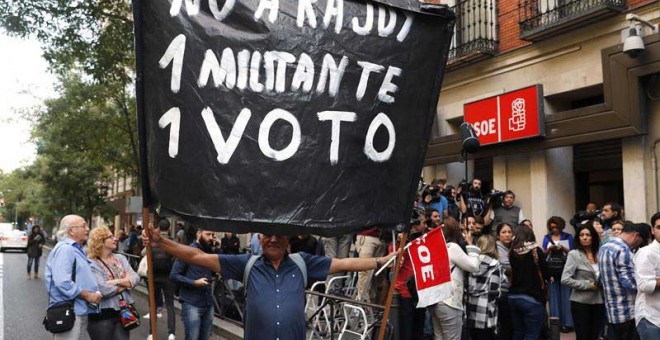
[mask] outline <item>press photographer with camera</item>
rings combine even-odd
[[[515,199],[515,195],[510,189],[504,192],[498,191],[493,191],[489,197],[489,211],[484,220],[485,224],[497,226],[501,223],[506,223],[512,226],[517,226],[525,219],[521,208],[514,205]]]
[[[576,213],[570,221],[570,224],[577,230],[579,226],[584,224],[589,221],[591,221],[598,217],[601,212],[600,211],[595,203],[590,202],[586,205],[585,210],[581,210]]]
[[[473,178],[469,185],[466,181],[462,181],[459,185],[459,194],[461,195],[460,206],[462,214],[468,214],[485,217],[488,211],[487,201],[481,191],[481,187],[482,181],[478,178]]]
[[[429,213],[433,209],[437,210],[439,214],[440,219],[443,220],[448,216],[448,202],[446,197],[440,193],[444,192],[441,186],[436,184],[435,184],[423,186],[422,193],[422,201],[419,205]]]

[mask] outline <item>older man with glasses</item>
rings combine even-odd
[[[49,307],[73,300],[74,306],[75,321],[72,329],[63,333],[54,334],[53,339],[83,339],[82,333],[86,331],[89,314],[99,313],[98,305],[102,297],[83,246],[87,240],[90,230],[83,218],[76,215],[68,215],[61,219],[57,235],[58,242],[49,255],[46,266],[45,277],[45,283],[49,296]]]

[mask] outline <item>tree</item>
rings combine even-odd
[[[14,0],[5,0],[0,3],[0,25],[11,35],[22,37],[35,36],[41,41],[45,52],[45,57],[50,63],[53,69],[60,74],[65,74],[72,68],[80,68],[99,83],[114,83],[125,85],[131,82],[134,64],[134,60],[132,10],[130,0],[105,0],[101,1],[69,0],[42,0],[36,1]]]
[[[139,164],[136,128],[135,100],[131,87],[135,62],[134,55],[132,9],[130,0],[81,1],[77,0],[43,0],[37,1],[5,0],[0,3],[0,24],[9,34],[21,37],[36,36],[41,42],[51,69],[65,81],[70,79],[72,71],[78,75],[78,84],[88,86],[87,90],[94,92],[85,94],[86,100],[94,100],[105,108],[105,115],[95,117],[100,127],[117,128],[120,133],[111,137],[126,144],[131,150],[121,147],[117,150],[106,150],[99,154],[110,157],[106,159],[120,175],[138,178]],[[73,89],[70,85],[62,84],[62,90],[69,91]],[[84,146],[93,142],[84,140]],[[74,101],[72,96],[67,100]]]
[[[135,100],[132,90],[135,60],[131,0],[84,1],[80,0],[42,0],[36,1],[6,0],[0,2],[0,26],[10,35],[21,37],[36,37],[42,44],[45,59],[49,62],[51,71],[60,76],[59,97],[45,102],[45,109],[31,110],[28,115],[35,125],[33,136],[38,148],[37,160],[28,170],[41,186],[39,193],[44,200],[41,204],[43,214],[74,213],[89,218],[93,215],[107,215],[106,195],[110,178],[115,174],[124,177],[139,179],[139,162],[136,123]]]
[[[107,86],[83,81],[80,75],[71,73],[61,79],[60,94],[58,98],[46,101],[44,110],[36,113],[34,135],[37,142],[37,152],[39,163],[39,176],[44,186],[46,195],[50,197],[52,210],[78,214],[87,217],[102,213],[106,207],[105,200],[112,173],[130,177],[138,173],[135,146],[125,141],[135,139],[135,117],[127,102],[127,98],[115,98],[116,93],[109,91]]]
[[[43,187],[35,173],[35,165],[16,170],[4,176],[0,176],[0,190],[6,203],[2,214],[5,222],[9,221],[14,222],[16,218],[17,226],[24,226],[27,219],[33,216],[45,217],[50,222],[52,215],[50,213],[43,195]]]

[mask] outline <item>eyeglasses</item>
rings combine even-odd
[[[111,239],[117,238],[113,235],[110,235],[103,238],[104,241],[108,239],[109,239],[113,238]]]

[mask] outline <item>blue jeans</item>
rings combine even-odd
[[[641,340],[660,339],[660,327],[655,325],[644,318],[642,318],[637,326],[638,334]]]
[[[191,304],[184,302],[182,305],[181,318],[184,325],[185,335],[185,340],[208,340],[210,336],[212,324],[214,316],[214,309],[213,305],[206,307],[197,307]]]
[[[536,340],[539,338],[541,330],[545,318],[544,305],[527,295],[509,295],[509,308],[511,313],[513,328],[512,340]]]
[[[549,301],[550,317],[558,317],[560,320],[560,326],[565,327],[573,327],[574,325],[571,310],[571,301],[570,303],[571,288],[561,284],[559,280],[555,280],[554,283],[546,282],[549,286]]]
[[[27,270],[28,275],[30,274],[33,262],[34,262],[34,273],[37,274],[38,274],[39,267],[39,263],[40,257],[28,257]]]

